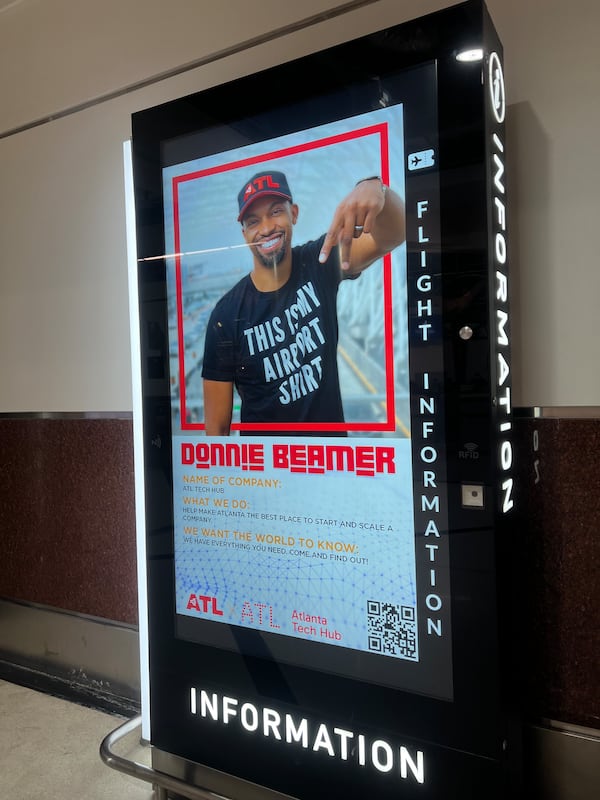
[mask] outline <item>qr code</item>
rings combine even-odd
[[[371,652],[413,660],[417,660],[417,636],[415,607],[377,601],[367,601],[367,620],[368,648]]]

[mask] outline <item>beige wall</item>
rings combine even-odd
[[[385,0],[221,60],[129,92],[125,89],[309,16],[342,5],[341,0],[305,0],[301,3],[235,0],[107,0],[0,0],[0,321],[0,413],[34,411],[127,411],[131,406],[127,287],[122,160],[122,142],[130,136],[131,112],[405,20],[449,4],[438,0]],[[595,319],[600,290],[600,273],[593,235],[600,219],[600,169],[596,143],[600,126],[600,105],[598,101],[600,5],[593,0],[488,0],[488,7],[504,44],[508,101],[509,188],[511,197],[515,405],[600,406],[600,377]],[[112,98],[31,128],[30,124],[107,96]]]

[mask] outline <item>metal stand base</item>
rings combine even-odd
[[[138,762],[127,759],[114,753],[111,748],[117,742],[137,729],[141,727],[141,716],[137,716],[128,720],[106,736],[101,743],[99,753],[102,760],[109,767],[152,784],[155,792],[156,800],[169,800],[169,796],[184,798],[188,800],[231,800],[222,795],[189,784]]]

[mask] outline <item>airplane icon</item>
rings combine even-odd
[[[435,153],[433,149],[424,150],[409,154],[407,159],[409,171],[412,171],[434,166],[435,164]]]

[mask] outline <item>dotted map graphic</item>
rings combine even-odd
[[[373,653],[373,602],[390,607],[409,609],[413,615],[409,621],[415,626],[416,589],[410,440],[393,441],[395,473],[361,476],[343,471],[318,475],[295,474],[270,467],[265,458],[265,472],[254,473],[271,486],[241,487],[230,485],[240,473],[236,468],[215,467],[198,476],[194,466],[175,465],[175,554],[177,613],[224,623],[250,627]],[[388,634],[386,655],[414,660],[417,656],[416,641],[408,647],[392,647]],[[216,609],[211,605],[206,612],[197,597],[215,598]],[[373,441],[352,439],[353,446]],[[181,437],[174,437],[175,454]],[[189,479],[203,480],[207,483],[188,483]],[[213,478],[222,491],[214,492]],[[199,506],[188,498],[203,499]]]

